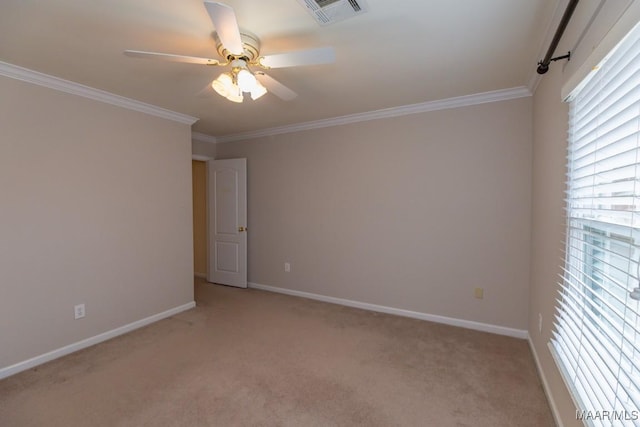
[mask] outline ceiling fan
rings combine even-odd
[[[204,5],[215,28],[216,48],[222,60],[155,52],[149,52],[134,50],[125,50],[124,54],[132,57],[157,59],[167,61],[197,64],[212,66],[230,66],[231,70],[221,74],[210,84],[217,93],[231,101],[241,103],[245,93],[249,93],[252,99],[256,100],[268,91],[286,101],[292,100],[297,96],[295,92],[266,74],[261,70],[306,65],[310,65],[331,63],[335,61],[335,54],[333,48],[327,47],[263,56],[260,55],[260,42],[257,36],[239,29],[234,11],[230,6],[222,3],[205,0]]]

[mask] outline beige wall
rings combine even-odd
[[[199,156],[208,157],[212,159],[215,158],[216,152],[216,144],[209,142],[196,140],[192,140],[192,154]]]
[[[0,76],[0,244],[0,368],[5,367],[193,301],[191,166],[190,130],[189,126]],[[73,306],[79,303],[86,303],[86,318],[74,321]]]
[[[568,105],[562,102],[560,95],[562,79],[562,67],[552,67],[538,86],[534,99],[533,202],[532,221],[532,249],[529,329],[531,340],[550,388],[553,399],[562,415],[565,426],[582,424],[575,420],[575,408],[550,353],[547,344],[551,338],[559,278],[563,256],[565,228],[564,201],[568,121]],[[539,313],[542,315],[543,323],[542,333],[538,328]]]
[[[194,259],[194,273],[200,276],[206,276],[207,270],[207,208],[206,204],[207,198],[206,190],[207,174],[207,167],[206,162],[193,160],[192,165],[193,210],[193,237]]]
[[[592,52],[597,53],[602,39],[620,33],[617,22],[627,21],[626,25],[637,22],[639,17],[637,1],[623,16],[623,21],[619,19],[630,0],[617,0],[606,3],[599,9],[600,1],[590,0],[580,3],[557,52],[564,52],[572,48],[571,63],[553,63],[548,74],[544,75],[534,95],[533,112],[533,161],[531,280],[529,318],[530,339],[540,364],[541,372],[547,383],[550,396],[560,423],[565,426],[582,426],[576,419],[575,406],[559,373],[548,347],[552,332],[559,278],[563,257],[565,228],[564,201],[568,121],[568,105],[562,101],[562,89],[577,83],[576,75],[587,63],[589,69],[595,64]],[[539,314],[543,319],[542,332],[538,328]],[[629,12],[635,13],[635,17],[629,19]],[[591,27],[586,29],[590,21]],[[583,40],[578,44],[580,36]]]
[[[217,144],[217,158],[247,157],[248,163],[249,282],[392,307],[526,330],[530,246],[531,98],[513,100],[255,139],[250,141]],[[485,300],[473,299],[474,287],[485,288]],[[291,274],[283,272],[284,261],[292,264]]]

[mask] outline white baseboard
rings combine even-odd
[[[49,352],[15,364],[4,368],[0,368],[0,379],[2,379],[58,358],[129,332],[163,319],[195,307],[196,305],[194,301],[131,323],[86,339],[77,342]]]
[[[395,308],[339,298],[332,297],[310,293],[254,283],[249,282],[249,287],[256,289],[279,293],[337,304],[357,308],[396,315],[439,323],[508,336],[523,339],[528,339],[528,331],[495,325],[454,318],[412,311]]]
[[[537,368],[538,374],[541,379],[544,391],[557,427],[565,427],[561,419],[552,393],[541,365],[536,351],[530,336],[527,339]]]

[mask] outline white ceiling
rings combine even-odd
[[[371,10],[358,17],[322,28],[296,0],[225,0],[235,10],[240,27],[257,35],[262,41],[261,55],[318,47],[333,46],[338,60],[333,64],[270,70],[268,74],[300,94],[294,101],[285,102],[269,93],[258,100],[235,104],[204,88],[223,70],[216,67],[125,57],[122,52],[129,49],[218,58],[211,34],[214,29],[201,0],[54,0],[0,0],[0,60],[82,84],[200,118],[193,127],[194,131],[214,136],[220,136],[502,89],[527,86],[534,75],[537,61],[544,52],[546,32],[558,0],[367,0]]]

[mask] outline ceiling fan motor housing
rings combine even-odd
[[[243,53],[240,55],[236,55],[229,52],[222,44],[216,32],[214,36],[216,43],[216,49],[220,56],[230,61],[237,59],[245,60],[248,63],[254,63],[259,59],[260,46],[260,42],[257,36],[241,29],[240,34],[243,47]]]

